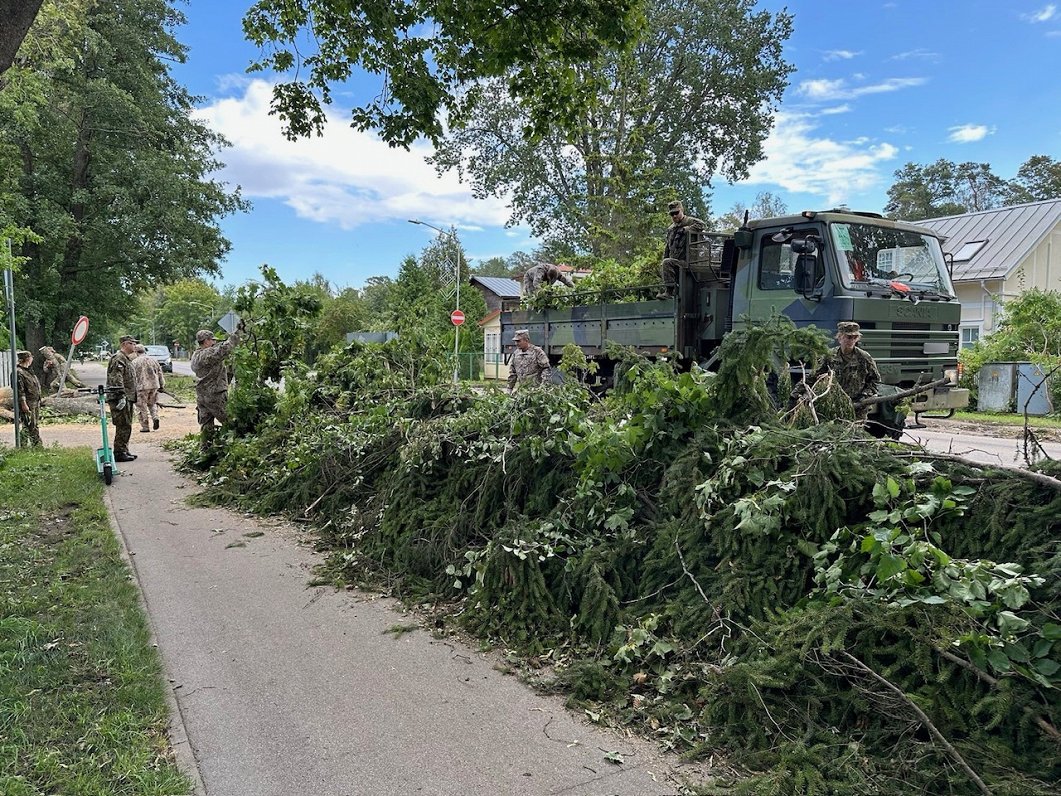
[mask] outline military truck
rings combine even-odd
[[[838,321],[857,321],[863,332],[862,347],[875,357],[884,384],[903,390],[946,378],[946,383],[913,397],[915,413],[952,412],[968,404],[968,390],[957,388],[960,309],[936,232],[929,229],[867,213],[831,210],[749,221],[732,234],[689,233],[687,262],[681,270],[675,297],[656,298],[659,285],[596,293],[571,292],[559,306],[541,310],[509,305],[501,313],[502,338],[510,354],[513,331],[525,328],[555,363],[567,344],[576,343],[589,358],[601,358],[600,380],[605,387],[610,377],[609,362],[601,357],[607,340],[633,348],[646,355],[672,355],[684,363],[711,366],[725,332],[782,313],[801,327],[814,325],[833,335]]]

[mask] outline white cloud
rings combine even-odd
[[[873,84],[858,86],[849,86],[844,78],[832,80],[828,79],[816,79],[800,82],[797,92],[810,100],[820,102],[829,102],[841,100],[854,99],[866,95],[891,92],[924,84],[927,79],[919,77],[912,78],[892,78]]]
[[[955,143],[969,143],[979,141],[994,132],[994,128],[989,128],[985,125],[966,124],[948,128],[948,141]]]
[[[1046,5],[1037,11],[1030,13],[1021,14],[1020,18],[1025,21],[1034,24],[1046,22],[1055,17],[1057,10],[1057,6],[1052,3]]]
[[[891,56],[889,60],[895,60],[899,61],[910,60],[920,60],[932,62],[940,61],[941,57],[940,53],[924,49],[923,47],[917,49],[901,52]]]
[[[822,115],[835,115],[850,112],[853,108],[847,103],[841,105],[825,108],[818,112]]]
[[[825,61],[844,60],[850,60],[863,53],[860,51],[853,51],[841,49],[825,51],[823,58]]]
[[[764,143],[765,159],[751,168],[747,184],[780,186],[788,191],[818,194],[835,206],[853,195],[872,189],[882,181],[881,166],[898,154],[897,146],[884,142],[875,143],[863,138],[852,141],[839,141],[814,135],[817,126],[812,115],[780,112],[775,116],[775,126]]]
[[[195,112],[196,116],[228,139],[233,146],[220,154],[226,166],[220,178],[240,185],[248,198],[270,198],[284,202],[303,218],[348,229],[385,220],[418,218],[440,226],[452,224],[467,228],[506,224],[509,213],[503,201],[477,199],[453,172],[440,177],[425,160],[433,151],[429,144],[415,143],[408,151],[389,147],[372,134],[356,131],[337,115],[330,115],[323,136],[291,142],[282,135],[280,119],[269,114],[272,85],[257,78],[247,83],[239,96],[216,100]]]

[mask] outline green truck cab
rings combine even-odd
[[[839,321],[857,321],[863,330],[862,346],[875,358],[884,383],[902,389],[946,378],[948,383],[913,398],[915,413],[949,411],[968,405],[968,390],[956,388],[960,309],[936,233],[931,230],[872,214],[833,210],[751,221],[731,235],[690,234],[687,263],[681,270],[675,298],[652,298],[659,285],[597,294],[572,292],[569,304],[540,311],[512,307],[501,313],[502,339],[508,343],[516,329],[529,329],[532,339],[556,362],[565,346],[574,342],[590,357],[600,357],[607,341],[632,347],[645,355],[674,354],[684,363],[709,364],[726,331],[781,313],[799,326],[817,326],[832,335]],[[601,373],[605,382],[610,374],[603,360]]]

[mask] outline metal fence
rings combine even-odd
[[[10,350],[0,351],[0,387],[9,387],[11,384],[12,371],[11,373],[11,354]]]

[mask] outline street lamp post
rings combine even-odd
[[[460,310],[460,285],[461,281],[460,264],[460,256],[454,228],[451,226],[449,233],[453,247],[453,262],[456,291],[455,302],[455,310]],[[459,382],[459,325],[454,325],[455,336],[454,347],[454,361],[453,382],[456,386]],[[409,223],[425,226],[438,232],[440,236],[446,234],[445,230],[417,219],[408,219]]]

